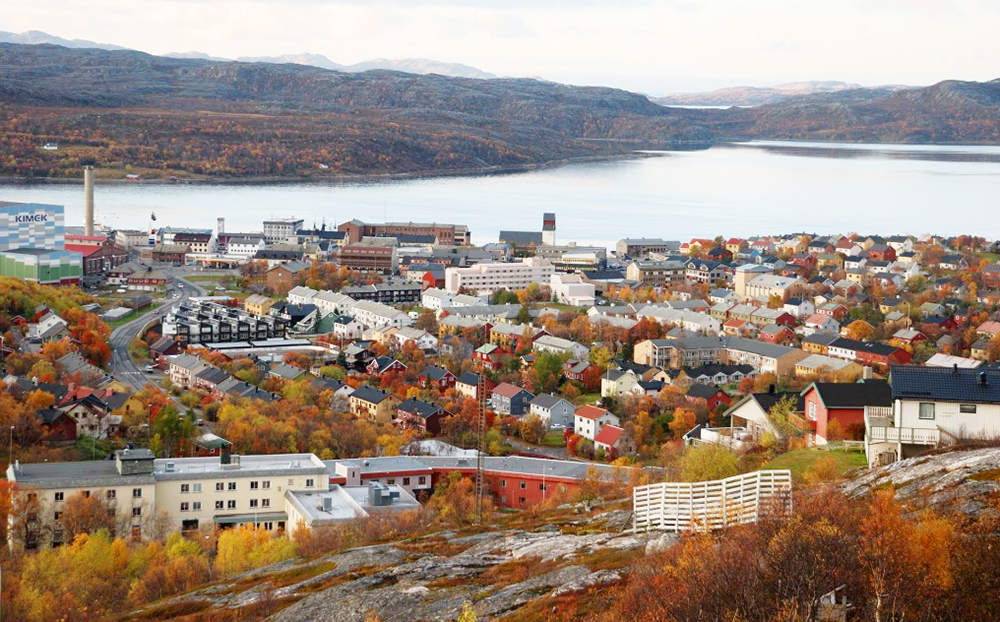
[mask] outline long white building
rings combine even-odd
[[[548,260],[532,257],[513,263],[491,263],[479,264],[465,268],[447,268],[445,272],[445,289],[452,293],[457,293],[463,288],[481,295],[493,293],[501,289],[510,291],[522,289],[533,283],[549,284],[555,267]]]

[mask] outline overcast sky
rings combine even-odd
[[[273,55],[303,52],[321,53],[337,63],[349,64],[374,58],[426,58],[467,64],[499,75],[540,77],[566,83],[607,85],[655,94],[742,85],[763,86],[799,80],[839,80],[864,84],[930,84],[943,79],[989,80],[1000,76],[999,1],[991,0],[361,0],[331,2],[324,0],[2,0],[0,31],[41,30],[57,36],[112,43],[157,54],[195,50],[222,57]]]

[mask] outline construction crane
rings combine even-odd
[[[477,387],[478,410],[477,433],[477,459],[475,489],[475,525],[482,525],[485,489],[484,470],[484,457],[486,449],[486,381],[485,374],[480,372]]]

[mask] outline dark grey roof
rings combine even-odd
[[[860,383],[813,383],[810,388],[815,386],[825,407],[830,408],[861,408],[865,406],[890,406],[892,402],[891,390],[887,381],[883,380],[867,380]],[[803,393],[808,392],[808,388]]]
[[[209,367],[195,374],[195,377],[201,380],[217,385],[229,377],[229,374],[219,368]]]
[[[425,377],[429,380],[434,381],[438,381],[451,373],[449,370],[435,366],[428,366],[421,371],[419,375],[421,377]]]
[[[687,394],[690,397],[705,399],[707,400],[716,394],[719,389],[714,386],[710,386],[699,384],[694,384],[689,387]]]
[[[752,398],[756,401],[765,412],[769,412],[781,399],[787,397],[793,400],[795,406],[794,408],[795,412],[804,412],[804,399],[802,395],[798,393],[776,393],[758,393],[752,394]]]
[[[474,386],[478,385],[479,379],[479,375],[475,373],[471,372],[467,372],[462,374],[458,377],[457,382],[467,385],[471,385]]]
[[[566,401],[562,398],[551,394],[540,394],[530,401],[531,405],[536,405],[542,408],[550,409],[561,401]]]
[[[90,486],[98,487],[130,485],[154,484],[155,480],[152,474],[127,475],[123,476],[118,473],[115,461],[111,460],[98,461],[38,463],[21,464],[15,472],[16,482],[36,488],[49,489],[64,488],[74,488]]]
[[[368,385],[357,388],[351,395],[351,397],[364,401],[377,404],[380,403],[389,397],[389,394]]]
[[[521,244],[528,245],[532,244],[539,245],[542,243],[542,232],[512,231],[500,231],[499,237],[499,241],[514,244]]]
[[[399,404],[396,409],[415,414],[425,419],[439,413],[444,413],[443,409],[439,406],[414,398],[410,398]]]
[[[975,369],[926,367],[905,365],[907,366],[893,366],[890,371],[890,378],[892,399],[911,399],[936,400],[950,402],[1000,403],[1000,369]]]

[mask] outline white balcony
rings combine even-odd
[[[700,443],[709,443],[721,445],[735,451],[743,451],[751,447],[754,440],[752,435],[745,427],[725,427],[721,428],[702,428],[700,432]]]
[[[870,443],[891,442],[934,446],[941,442],[941,432],[936,428],[932,429],[920,428],[905,428],[889,426],[883,427],[877,426],[867,428],[868,439]]]

